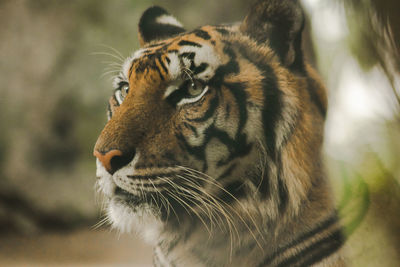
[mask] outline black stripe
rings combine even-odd
[[[229,103],[227,103],[225,107],[225,114],[226,112],[225,119],[228,120],[230,116],[230,114],[231,108]]]
[[[211,37],[208,33],[208,32],[205,31],[200,29],[196,29],[198,30],[194,30],[193,32],[196,36],[201,38],[205,40],[207,40],[211,39]]]
[[[163,74],[162,76],[161,70],[157,67],[153,68],[156,70],[160,77],[163,82],[165,80]]]
[[[168,164],[162,164],[158,162],[157,162],[154,164],[136,164],[135,166],[135,170],[143,170],[151,168],[160,168],[158,169],[164,168],[164,169],[168,168],[172,168],[179,164],[177,161],[172,158],[172,159],[167,156],[168,155],[175,156],[170,153],[166,153],[162,155],[161,158],[168,158],[169,162],[170,161],[172,162]],[[152,160],[156,160],[156,158],[154,155],[150,155],[150,157]]]
[[[287,128],[286,127],[287,132],[283,135],[281,145],[280,143],[281,148],[285,147],[289,142],[291,139],[291,138],[295,132],[295,131],[302,120],[304,116],[304,113],[302,112],[298,112],[295,114],[293,114],[292,119],[292,123],[289,124]]]
[[[233,170],[236,168],[237,164],[235,163],[234,163],[217,178],[218,181],[222,180],[222,179],[227,177],[231,175]]]
[[[258,62],[259,58],[254,58],[249,55],[248,48],[239,43],[236,44],[239,46],[239,51],[243,57],[256,66],[260,71],[264,73],[265,76],[274,76],[274,81],[268,81],[270,82],[263,81],[263,84],[268,83],[272,85],[269,90],[276,88],[276,92],[278,93],[278,97],[277,97],[279,101],[276,106],[279,116],[274,119],[279,119],[282,112],[283,103],[282,98],[282,92],[280,91],[276,80],[278,79],[274,75],[273,69],[264,62]],[[288,132],[284,134],[281,146],[284,146],[290,139],[296,128],[296,125],[300,122],[302,118],[302,114],[297,113],[294,114],[293,123],[289,125],[289,129],[286,129]],[[272,143],[272,139],[266,139],[271,141],[269,148],[272,153],[273,151],[272,144],[276,142],[274,140]],[[264,91],[265,93],[267,88],[268,90],[268,86],[264,86]],[[315,91],[311,92],[315,95]],[[310,83],[310,79],[308,82]],[[274,102],[273,100],[270,102]]]
[[[215,72],[214,76],[208,81],[209,85],[210,85],[216,88],[221,88],[222,83],[224,82],[224,78],[226,75],[239,73],[240,70],[238,62],[236,60],[236,55],[233,50],[230,46],[232,44],[225,42],[225,46],[223,50],[223,52],[227,54],[227,55],[230,59],[230,61],[224,65],[218,67]]]
[[[263,75],[262,83],[264,98],[264,108],[262,114],[262,118],[264,129],[266,145],[267,145],[267,151],[274,161],[276,161],[277,152],[276,149],[276,127],[278,122],[281,117],[283,103],[282,100],[282,93],[279,88],[276,75],[275,77],[273,68],[269,64],[265,62],[259,62],[260,58],[253,58],[249,56],[248,48],[239,43],[235,44],[239,47],[239,51],[243,57],[256,66]],[[263,58],[260,60],[264,60]]]
[[[193,52],[186,52],[179,55],[180,58],[186,58],[192,60],[193,60],[196,54]]]
[[[192,131],[195,137],[198,137],[198,133],[196,128],[192,125],[186,122],[183,123],[183,124],[185,127],[186,128]]]
[[[172,172],[170,173],[163,173],[147,175],[127,175],[128,178],[142,180],[155,180],[159,177],[168,177],[166,178],[173,176],[177,174],[177,172]]]
[[[217,199],[221,201],[225,204],[229,204],[233,202],[237,199],[238,200],[242,198],[247,195],[247,192],[245,188],[244,182],[242,181],[237,180],[229,183],[223,187],[226,190],[221,190],[217,197]]]
[[[133,67],[134,65],[137,61],[137,59],[136,59],[132,61],[131,64],[129,71],[128,79],[129,77],[129,80],[131,76],[133,71]]]
[[[321,261],[322,260],[326,258],[335,252],[340,249],[340,248],[344,243],[345,239],[342,233],[343,232],[338,231],[330,238],[335,239],[328,245],[326,245],[321,248],[317,246],[315,247],[319,249],[318,250],[315,254],[310,257],[299,266],[303,267],[307,267]]]
[[[206,167],[207,165],[204,148],[206,144],[204,144],[200,146],[192,146],[188,143],[186,139],[183,135],[183,134],[179,132],[175,134],[175,135],[179,142],[179,144],[183,150],[185,150],[190,154],[194,156],[199,160],[203,161],[205,165]],[[205,167],[203,167],[203,169],[208,169]]]
[[[144,72],[146,69],[148,65],[147,66],[147,62],[141,61],[139,61],[137,65],[136,63],[135,73],[138,74],[144,73]]]
[[[162,46],[163,44],[161,41],[160,43],[150,44],[152,45],[147,45],[144,47],[148,49],[144,51],[146,53],[151,50],[147,48],[152,48]]]
[[[107,114],[110,119],[112,116],[112,112],[110,103],[108,103],[107,108]]]
[[[200,117],[192,119],[188,119],[188,121],[197,122],[203,122],[211,118],[214,113],[216,109],[219,105],[219,99],[216,95],[215,97],[211,99],[210,104],[207,109],[207,110],[202,117]]]
[[[202,45],[198,43],[190,41],[185,40],[181,40],[178,44],[180,46],[189,46],[198,47],[202,47]]]
[[[161,55],[159,54],[150,54],[145,56],[147,59],[144,63],[143,61],[140,63],[143,63],[141,67],[141,72],[144,72],[145,69],[150,69],[154,70],[159,74],[160,78],[160,79],[164,81],[164,77],[158,65],[157,66],[157,61],[161,62]]]
[[[239,138],[239,135],[242,135],[242,131],[248,119],[247,108],[247,99],[248,97],[246,91],[245,92],[246,85],[242,83],[224,83],[224,87],[225,85],[230,91],[234,97],[238,106],[239,116],[239,121],[238,130],[235,138]]]
[[[344,238],[341,230],[337,230],[326,237],[314,243],[310,246],[303,250],[299,252],[295,255],[285,260],[278,265],[278,267],[293,266],[294,263],[298,263],[302,260],[307,259],[302,263],[295,265],[300,266],[309,266],[312,264],[316,263],[321,260],[330,255],[338,249],[340,248],[344,241]],[[317,254],[312,254],[313,252],[317,252]]]
[[[264,62],[257,62],[248,56],[248,52],[244,46],[240,46],[239,51],[242,55],[245,58],[256,66],[263,75],[262,83],[262,87],[264,98],[264,106],[262,112],[262,117],[267,155],[272,162],[271,164],[276,164],[278,176],[279,176],[281,165],[279,157],[279,153],[276,142],[276,131],[278,122],[281,118],[282,108],[282,93],[278,86],[277,78],[274,73],[273,68],[268,64]],[[283,210],[286,206],[288,200],[287,189],[282,180],[278,177],[280,204],[280,210]],[[259,188],[260,193],[262,197],[267,198],[270,191],[268,187],[269,183],[266,182],[270,180],[269,172],[266,172],[264,180]]]
[[[286,184],[284,182],[281,176],[281,170],[280,165],[279,163],[278,172],[278,178],[277,176],[278,182],[278,190],[279,200],[278,209],[281,214],[283,214],[286,210],[288,204],[289,198],[289,196]]]
[[[198,66],[197,66],[192,70],[193,74],[197,75],[198,74],[206,70],[209,65],[206,63],[202,63]]]
[[[159,57],[158,56],[158,61],[165,73],[168,74],[169,73],[168,68],[167,69],[161,58]]]
[[[282,156],[280,152],[276,152],[277,154],[275,160],[276,171],[277,175],[278,185],[278,194],[279,200],[278,209],[281,214],[285,212],[288,205],[289,199],[289,195],[287,187],[282,177]]]
[[[215,28],[217,29],[214,29],[222,35],[228,35],[230,33],[227,29],[223,28]]]
[[[277,152],[278,153],[276,145],[276,131],[278,122],[281,117],[282,107],[282,101],[281,97],[282,93],[278,88],[277,81],[273,73],[272,68],[266,65],[262,68],[265,72],[265,76],[262,82],[263,83],[264,103],[264,108],[262,112],[262,118],[264,130],[266,146],[267,152],[276,163]]]
[[[188,151],[189,153],[193,154],[198,158],[205,160],[205,154],[204,150],[208,143],[212,138],[216,138],[228,148],[229,154],[227,158],[219,161],[216,165],[221,166],[230,163],[232,159],[238,157],[242,157],[250,153],[252,147],[252,143],[247,143],[247,139],[245,134],[236,134],[235,138],[230,137],[228,133],[222,130],[215,128],[213,123],[204,132],[204,140],[201,146],[192,147],[187,143],[182,134],[180,136],[181,139],[185,141],[184,146]],[[217,96],[211,101],[215,100],[215,103],[211,104],[206,113],[202,118],[193,119],[191,120],[203,121],[208,119],[212,117],[217,107],[219,102]]]
[[[239,137],[234,139],[230,137],[228,133],[222,130],[218,129],[211,125],[205,132],[207,140],[207,142],[212,138],[216,138],[222,143],[226,146],[229,151],[229,154],[227,158],[219,160],[217,164],[218,167],[225,165],[231,162],[235,158],[244,156],[250,153],[253,143],[247,143],[246,136],[244,135],[239,135]]]
[[[327,219],[324,221],[314,229],[300,236],[296,241],[292,243],[284,249],[291,247],[289,246],[295,246],[318,233],[326,229],[331,226],[338,221],[338,216],[337,218],[336,212],[335,214],[331,216]]]
[[[310,238],[316,234],[328,228],[338,221],[338,219],[336,213],[335,214],[331,216],[324,221],[315,228],[308,232],[302,234],[296,239],[290,243],[282,247],[281,247],[271,255],[266,258],[262,263],[258,265],[259,267],[266,266],[272,262],[275,258],[282,254],[287,250],[298,245],[299,244]]]
[[[279,167],[278,164],[278,153],[276,147],[276,125],[281,112],[280,99],[280,92],[277,86],[277,82],[275,76],[272,75],[272,70],[269,66],[262,67],[265,71],[267,76],[263,78],[262,82],[264,98],[264,106],[262,112],[262,121],[264,132],[267,156],[269,161],[271,161],[268,165],[275,164],[278,169]],[[270,188],[264,187],[265,186],[269,186],[269,183],[262,183],[259,189],[261,196],[265,198],[269,197]],[[277,181],[281,184],[279,193],[282,200],[284,197],[284,193],[281,178]],[[270,172],[267,168],[264,179],[266,181],[270,181]],[[279,168],[277,172],[279,176]]]

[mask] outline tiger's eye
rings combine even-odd
[[[126,84],[122,86],[120,90],[121,92],[122,97],[125,98],[127,95],[129,91],[129,86],[130,85]]]
[[[201,94],[203,90],[204,89],[202,84],[200,82],[196,81],[194,81],[188,86],[188,90],[187,91],[190,96],[197,96]]]

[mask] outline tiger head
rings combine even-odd
[[[247,212],[257,211],[271,222],[283,213],[296,214],[312,183],[310,174],[319,170],[319,152],[322,140],[322,130],[326,105],[325,93],[312,71],[304,62],[301,46],[301,35],[304,23],[303,13],[297,1],[270,0],[257,2],[242,23],[232,25],[204,26],[192,31],[186,31],[180,22],[160,7],[152,7],[145,11],[139,22],[139,37],[141,48],[127,58],[114,82],[115,91],[109,101],[108,120],[95,145],[94,154],[97,158],[98,187],[108,200],[107,214],[113,225],[123,231],[129,231],[135,228],[145,231],[152,225],[159,229],[172,228],[201,221],[206,225],[214,218],[226,213],[233,217],[243,209]]]

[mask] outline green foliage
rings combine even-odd
[[[351,236],[358,227],[359,227],[366,215],[370,204],[370,194],[369,190],[368,185],[364,180],[362,176],[358,174],[353,178],[351,179],[348,174],[344,168],[342,168],[343,190],[342,194],[343,194],[342,198],[338,205],[338,211],[343,223],[345,230],[345,234],[347,237]]]

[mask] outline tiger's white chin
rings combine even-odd
[[[140,205],[140,207],[132,207],[127,204],[122,202],[118,197],[113,197],[110,201],[108,205],[107,212],[108,217],[111,223],[113,228],[123,233],[130,233],[134,232],[141,236],[145,241],[151,245],[156,245],[163,227],[163,224],[159,218],[155,215],[154,210],[149,205],[145,204]]]
[[[113,228],[123,233],[137,233],[147,242],[152,245],[156,244],[163,226],[163,224],[152,207],[145,203],[143,203],[138,206],[131,206],[120,197],[115,195],[116,185],[113,180],[113,176],[109,174],[98,160],[96,160],[97,165],[96,176],[99,178],[96,184],[97,190],[100,193],[106,198],[107,204],[107,213],[108,219]]]

